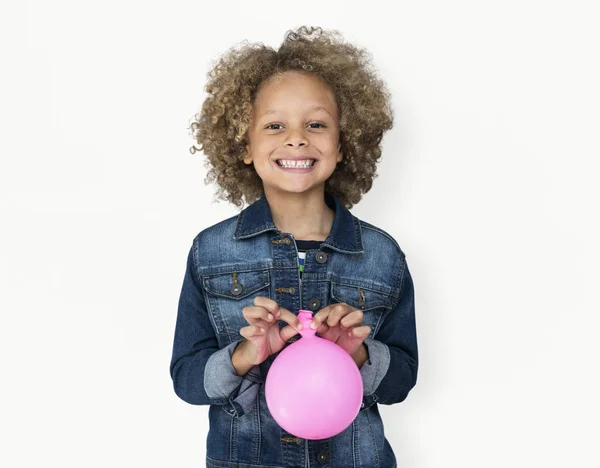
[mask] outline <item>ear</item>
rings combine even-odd
[[[246,146],[246,155],[243,160],[245,164],[251,164],[253,160],[250,150],[250,146],[248,143]]]
[[[343,154],[341,152],[341,144],[342,143],[338,144],[338,150],[337,148],[338,154],[336,160],[338,163],[342,161],[343,159]]]

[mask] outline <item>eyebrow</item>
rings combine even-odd
[[[330,112],[324,107],[322,106],[317,106],[310,108],[309,111],[323,110],[331,116]],[[278,111],[275,109],[269,109],[262,115],[263,117],[270,114],[276,113]]]

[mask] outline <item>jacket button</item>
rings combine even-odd
[[[315,311],[319,310],[320,305],[320,301],[317,299],[310,299],[308,303],[308,308],[313,311]]]
[[[329,462],[329,458],[330,458],[329,452],[325,451],[322,452],[318,454],[318,462],[322,464]]]
[[[239,283],[237,283],[237,282],[233,284],[230,289],[230,293],[235,296],[237,296],[241,294],[243,290],[243,286]]]
[[[319,251],[320,252],[317,252],[315,256],[317,263],[322,264],[326,263],[328,258],[328,257],[327,253]]]

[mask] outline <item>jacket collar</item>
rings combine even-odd
[[[338,198],[325,191],[325,203],[336,212],[331,232],[322,245],[337,251],[347,253],[364,253],[360,224],[357,218],[352,215],[342,204]],[[234,240],[246,239],[270,231],[280,232],[273,222],[269,204],[263,191],[260,198],[241,211],[237,219],[236,230],[234,236]]]

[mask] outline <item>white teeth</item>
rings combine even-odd
[[[280,160],[279,159],[278,164],[283,167],[293,168],[297,167],[298,168],[307,168],[312,166],[312,160],[301,160],[297,161],[291,160]]]

